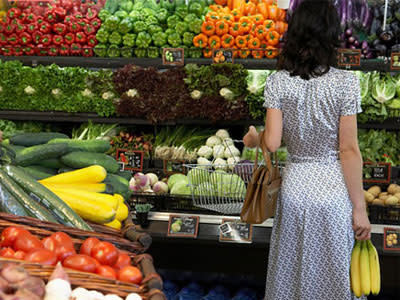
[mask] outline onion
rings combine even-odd
[[[351,37],[353,33],[352,29],[348,29],[345,31],[345,35],[348,37]]]
[[[150,186],[153,186],[158,180],[158,178],[156,174],[152,173],[148,173],[144,176],[147,176],[150,182]]]
[[[355,38],[352,36],[348,38],[348,43],[353,44],[355,42]]]
[[[368,42],[367,41],[363,41],[361,45],[361,48],[364,49],[368,49],[369,47]]]
[[[2,277],[10,283],[15,283],[20,282],[24,280],[29,276],[28,274],[23,267],[15,265],[10,264],[10,265],[5,266],[1,272]]]
[[[148,177],[142,173],[139,172],[134,175],[134,179],[136,183],[136,185],[143,189],[149,186],[150,184],[150,182],[149,177]]]
[[[165,183],[161,181],[159,181],[155,183],[153,187],[153,191],[157,194],[164,194],[168,193],[168,185]]]
[[[43,280],[37,277],[28,277],[23,281],[17,284],[18,285],[18,289],[28,290],[29,291],[40,297],[43,297],[45,293],[45,285],[43,281]]]

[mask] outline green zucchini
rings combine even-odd
[[[128,183],[131,179],[132,177],[132,172],[128,171],[120,171],[115,175],[117,175],[126,179],[127,181],[128,179]]]
[[[58,170],[58,174],[59,174],[67,172],[73,171],[76,169],[67,167],[63,167]]]
[[[54,172],[49,169],[40,166],[29,166],[27,167],[23,167],[23,168],[29,175],[33,177],[37,180],[41,180],[52,176],[55,175]],[[49,173],[48,169],[49,170],[51,171]]]
[[[41,132],[39,133],[29,133],[17,134],[15,135],[10,138],[10,142],[11,144],[23,146],[28,147],[42,144],[46,144],[49,141],[53,139],[60,138],[68,138],[68,136],[64,134],[60,133],[48,132]]]
[[[109,184],[113,187],[114,193],[116,193],[121,195],[126,199],[128,199],[130,195],[129,184],[129,182],[124,178],[120,176],[113,174],[108,173],[106,179],[103,181],[108,184]]]
[[[45,187],[39,183],[32,177],[25,173],[21,168],[14,166],[7,166],[3,168],[11,178],[17,182],[27,193],[35,195],[45,207],[52,211],[59,221],[63,224],[69,226],[91,231],[91,227],[79,216],[63,201],[52,192]]]
[[[24,191],[11,177],[7,175],[7,173],[0,169],[0,181],[14,197],[24,208],[29,215],[30,216],[36,218],[40,220],[49,222],[58,223],[56,219],[53,216],[47,209],[43,207],[35,200],[28,195]]]
[[[99,165],[104,167],[108,172],[115,173],[119,170],[119,165],[117,161],[110,156],[103,153],[92,153],[79,151],[77,152],[71,152],[61,157],[61,162],[68,166],[76,169],[81,168],[88,167],[94,165]]]
[[[22,166],[27,166],[36,164],[43,160],[51,158],[55,158],[64,155],[68,150],[67,144],[61,144],[50,144],[38,145],[26,148],[19,152],[16,157],[16,164]]]
[[[79,151],[90,152],[104,153],[109,151],[111,147],[109,141],[103,140],[85,140],[63,139],[54,139],[48,142],[48,144],[59,143],[67,143],[67,144],[69,148],[69,152]]]
[[[12,149],[16,154],[20,152],[22,150],[26,148],[27,147],[16,145],[11,144],[9,145],[8,145],[10,149]]]
[[[51,159],[46,159],[38,162],[34,165],[36,165],[52,169],[58,169],[64,167],[65,167],[65,165],[61,163],[61,161],[57,158],[49,158]]]
[[[4,185],[0,184],[0,210],[3,212],[19,216],[29,216],[25,209],[10,192]]]

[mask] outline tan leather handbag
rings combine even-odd
[[[251,180],[248,185],[244,203],[242,209],[240,216],[242,221],[251,224],[260,224],[270,217],[274,216],[276,207],[277,200],[282,180],[278,166],[278,161],[276,153],[274,153],[275,164],[272,165],[271,157],[264,143],[264,130],[260,135],[260,145],[265,162],[265,165],[258,166],[258,157],[259,147],[257,147],[256,154],[255,163]]]

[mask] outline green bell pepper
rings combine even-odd
[[[189,32],[185,32],[183,35],[183,43],[187,46],[192,46],[193,44],[193,39],[195,35],[194,33]]]
[[[118,27],[118,31],[122,34],[125,34],[133,30],[133,25],[134,23],[133,18],[129,17],[125,17],[120,23]]]
[[[199,17],[202,17],[204,9],[204,7],[201,3],[197,2],[191,2],[189,6],[189,12],[194,14]]]
[[[156,11],[150,8],[146,8],[142,9],[142,14],[146,15],[146,17],[150,16],[154,16],[158,13]]]
[[[109,11],[105,9],[103,9],[99,12],[98,16],[103,23],[110,15],[111,15]]]
[[[152,40],[151,36],[146,32],[140,32],[137,36],[136,42],[136,46],[139,48],[146,48],[151,44]]]
[[[168,42],[171,46],[175,48],[179,46],[182,42],[181,38],[179,34],[180,33],[175,32],[169,35],[168,36]]]
[[[201,19],[197,18],[196,19],[188,23],[188,27],[190,31],[196,34],[199,34],[201,31],[201,29],[203,21]]]
[[[123,45],[127,47],[131,47],[131,48],[135,46],[136,42],[135,44],[136,38],[136,34],[128,33],[123,36]]]
[[[108,40],[110,44],[115,45],[120,45],[122,41],[122,38],[120,34],[116,31],[112,32],[109,36],[109,39]]]
[[[170,28],[168,28],[165,32],[167,35],[168,36],[171,34],[175,33],[175,30]]]
[[[132,48],[121,48],[120,53],[121,51],[121,56],[127,58],[129,58],[133,56],[133,52]]]
[[[144,5],[144,1],[140,1],[136,0],[135,2],[134,0],[133,9],[134,10],[141,10],[145,7]]]
[[[186,6],[186,0],[174,0],[175,2],[176,7],[182,6]]]
[[[152,37],[154,44],[159,47],[163,46],[167,41],[167,34],[163,32],[156,32]]]
[[[189,56],[192,58],[201,58],[202,56],[202,49],[200,48],[192,47],[187,51],[189,52]]]
[[[145,21],[145,22],[148,26],[151,25],[157,25],[159,24],[158,19],[154,16],[149,16]]]
[[[188,25],[184,22],[178,22],[175,28],[176,32],[180,34],[181,36],[186,32],[188,31]]]
[[[140,11],[136,10],[134,10],[129,14],[129,18],[130,16],[135,22],[139,20],[141,20],[141,11],[139,10]]]
[[[182,19],[184,19],[184,18],[188,13],[188,7],[185,5],[180,6],[176,7],[175,14],[176,15]]]
[[[122,20],[128,16],[128,13],[126,11],[120,10],[118,11],[113,15],[119,18],[121,20]]]
[[[138,33],[147,31],[147,24],[143,21],[136,21],[134,24],[134,32],[138,34]]]
[[[120,7],[118,7],[122,10],[128,12],[126,13],[130,13],[132,11],[133,7],[133,1],[129,0],[125,0],[120,3]]]
[[[177,24],[178,23],[180,22],[180,18],[176,15],[173,15],[167,18],[167,23],[168,27],[174,29]]]
[[[184,19],[184,20],[186,23],[190,23],[197,19],[198,19],[196,15],[192,13],[190,13],[186,15]]]
[[[156,16],[156,17],[160,23],[162,23],[166,22],[166,21],[168,17],[168,11],[164,8],[160,8],[157,13]]]
[[[153,25],[149,25],[148,27],[148,31],[147,29],[148,33],[150,33],[152,35],[153,35],[157,32],[162,32],[163,30],[160,26],[152,24]]]
[[[97,44],[94,48],[94,52],[97,56],[102,57],[106,57],[107,55],[107,46],[103,44]]]
[[[119,18],[115,16],[110,16],[105,20],[104,25],[106,30],[110,32],[117,30],[119,25]]]
[[[170,12],[171,13],[173,13],[175,9],[175,2],[174,2],[167,0],[160,0],[160,4],[162,8],[164,8]]]
[[[96,39],[101,43],[107,43],[109,35],[109,34],[103,27],[99,29],[96,35]]]
[[[110,45],[107,51],[108,58],[109,57],[113,57],[111,58],[120,57],[120,50],[118,46],[116,45]]]
[[[148,48],[147,51],[147,56],[151,58],[155,58],[159,57],[159,53],[158,48],[152,47],[150,48]]]
[[[134,50],[134,52],[136,56],[136,57],[143,58],[147,56],[147,49],[138,48]]]

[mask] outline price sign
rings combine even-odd
[[[182,48],[164,48],[163,51],[163,65],[171,65],[180,66],[184,65],[184,49]]]
[[[364,162],[364,169],[363,171],[364,177],[363,181],[367,183],[390,183],[391,179],[391,164],[389,163],[380,163]]]
[[[163,160],[163,165],[164,173],[167,174],[174,174],[178,173],[185,174],[187,173],[186,168],[184,165],[185,161],[181,160]]]
[[[397,53],[392,53],[391,56],[391,64],[390,66],[391,70],[400,70],[400,53],[396,52]]]
[[[233,63],[234,61],[234,56],[233,49],[213,49],[213,55],[212,57],[213,63]]]
[[[220,234],[219,241],[222,242],[245,243],[251,243],[252,241],[253,225],[245,223],[237,220],[223,219],[220,228]]]
[[[394,228],[384,228],[384,234],[383,247],[385,251],[396,251],[400,252],[400,229]]]
[[[172,237],[197,238],[198,234],[199,220],[199,216],[189,216],[171,215],[169,219],[168,230],[168,232],[167,236]]]
[[[139,172],[143,170],[144,151],[133,150],[121,149],[117,149],[116,159],[118,162],[120,166],[120,171],[125,171],[123,170],[132,171],[139,171]]]
[[[339,49],[338,58],[338,66],[350,67],[351,66],[360,66],[361,62],[361,50],[357,49]]]

